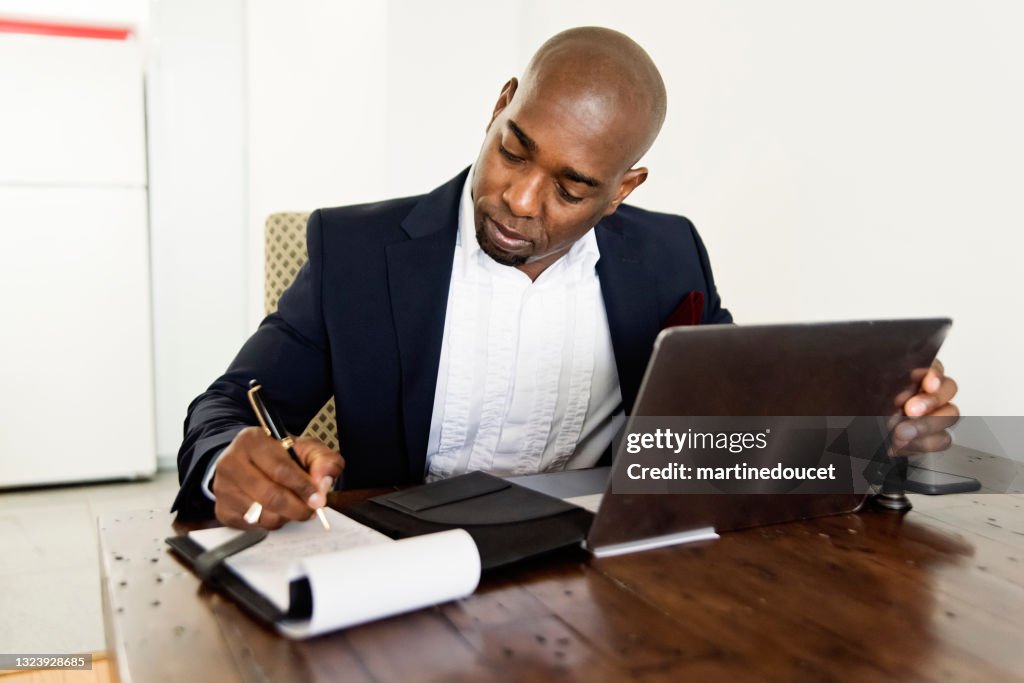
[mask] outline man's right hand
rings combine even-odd
[[[319,508],[326,504],[326,494],[344,470],[344,459],[317,439],[306,437],[295,438],[294,448],[306,471],[294,462],[281,442],[270,437],[257,427],[250,427],[239,432],[217,462],[212,488],[215,496],[215,516],[222,524],[237,528],[254,528],[277,529],[289,521],[306,520]],[[242,518],[254,502],[258,502],[264,507],[257,524],[249,524]]]

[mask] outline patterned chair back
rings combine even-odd
[[[306,225],[310,213],[296,212],[272,213],[265,222],[265,312],[269,314],[276,311],[279,298],[292,282],[301,267],[308,259],[306,247]],[[332,397],[313,418],[304,430],[303,436],[315,437],[336,451],[338,447],[334,397]]]

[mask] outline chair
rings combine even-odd
[[[301,212],[282,212],[271,214],[265,224],[265,312],[269,314],[276,311],[279,298],[294,279],[300,268],[308,259],[306,247],[306,226],[309,214]],[[333,396],[309,422],[302,435],[317,438],[334,450],[338,450],[335,401]]]

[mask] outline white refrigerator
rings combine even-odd
[[[35,485],[150,476],[156,469],[144,99],[142,50],[136,39],[108,40],[0,33],[0,388],[0,489]]]

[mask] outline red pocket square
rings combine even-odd
[[[701,321],[704,301],[703,293],[699,291],[692,291],[682,299],[680,303],[668,317],[662,326],[662,329],[676,326],[699,325]]]

